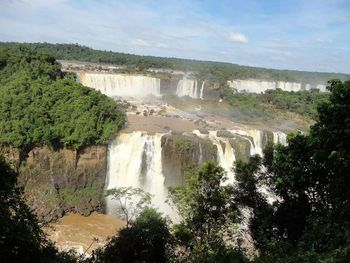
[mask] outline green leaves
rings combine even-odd
[[[225,252],[227,248],[223,238],[229,239],[234,229],[234,225],[238,220],[238,211],[232,202],[232,187],[222,185],[226,178],[225,171],[214,162],[207,162],[199,168],[195,167],[189,170],[186,174],[184,186],[174,188],[170,189],[170,197],[183,220],[180,224],[174,227],[175,237],[180,247],[187,251],[183,256],[191,256],[190,262],[215,262],[221,257],[218,255]]]
[[[0,116],[0,144],[11,145],[18,147],[30,148],[36,146],[48,145],[54,147],[66,147],[76,149],[93,144],[106,144],[125,123],[125,115],[115,102],[98,92],[83,86],[71,79],[64,79],[60,67],[53,58],[46,55],[38,54],[26,48],[0,49],[0,57],[5,61],[0,72]]]
[[[131,225],[131,226],[123,229],[107,244],[103,250],[102,249],[95,251],[93,256],[87,262],[101,263],[110,262],[122,263],[131,262],[155,262],[159,263],[168,262],[176,262],[171,254],[170,243],[171,237],[166,220],[162,216],[162,215],[152,208],[145,208]]]
[[[23,195],[23,190],[17,186],[17,175],[4,160],[0,155],[0,243],[0,257],[3,262],[76,262],[74,258],[68,254],[59,252],[47,238],[43,232],[35,216],[25,202]]]
[[[350,123],[349,119],[350,105],[350,81],[343,82],[336,80],[330,82],[329,91],[330,89],[329,100],[322,103],[318,109],[319,120],[312,126],[308,135],[296,134],[288,136],[288,146],[270,147],[264,151],[265,155],[263,162],[266,166],[267,172],[263,169],[253,169],[255,165],[253,159],[247,164],[237,163],[238,196],[237,200],[239,204],[247,205],[253,209],[253,215],[250,221],[250,229],[255,243],[260,250],[261,255],[257,262],[348,262],[350,257],[349,248],[350,230],[350,190],[349,186],[350,182]],[[266,199],[257,190],[261,183],[268,185],[276,197],[274,204],[268,204]]]
[[[116,200],[118,204],[117,205],[117,209],[115,212],[120,216],[126,221],[127,227],[129,227],[134,220],[144,209],[151,206],[151,195],[140,188],[126,187],[120,187],[118,188],[110,189],[106,191],[106,196],[111,196],[112,200]]]

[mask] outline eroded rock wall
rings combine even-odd
[[[188,135],[176,134],[172,135],[170,134],[162,136],[162,166],[163,172],[165,179],[165,183],[166,187],[182,185],[184,181],[184,172],[187,167],[201,163],[210,160],[217,160],[217,150],[210,140],[206,140],[199,138],[194,135],[192,136]]]
[[[23,186],[26,200],[41,222],[49,222],[58,219],[68,212],[73,212],[88,216],[92,211],[103,211],[104,207],[103,204],[104,200],[103,196],[103,192],[107,167],[107,146],[91,146],[78,151],[65,149],[53,150],[47,147],[37,148],[32,149],[27,155],[21,157],[20,151],[13,149],[6,151],[13,153],[5,155],[10,161],[16,165],[19,173],[19,184]]]

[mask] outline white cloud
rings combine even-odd
[[[132,40],[131,43],[132,45],[144,47],[150,47],[151,45],[152,44],[147,41],[142,39],[134,39],[136,40]]]
[[[317,38],[316,41],[322,43],[331,43],[334,41],[332,39],[328,38],[319,37],[321,38]]]
[[[248,41],[247,37],[243,34],[241,33],[232,32],[228,33],[227,37],[229,41],[239,43],[247,43]]]
[[[295,0],[296,4],[283,4],[280,12],[271,11],[265,12],[258,6],[252,5],[244,12],[237,13],[235,17],[227,16],[228,12],[214,13],[208,11],[206,6],[199,1],[171,0],[166,1],[124,0],[112,1],[108,0],[92,1],[46,0],[0,0],[0,41],[17,41],[67,43],[79,43],[98,49],[118,51],[129,53],[174,57],[179,57],[232,62],[239,64],[295,69],[339,71],[349,72],[350,65],[348,58],[350,54],[348,35],[350,23],[349,8],[342,8],[342,3],[350,0]],[[231,0],[221,5],[228,9],[236,8],[233,2],[242,2],[237,0]],[[331,51],[338,52],[337,61]],[[251,0],[252,4],[260,0]]]
[[[161,48],[165,48],[170,47],[166,44],[161,42],[157,42],[155,45],[157,46],[155,47]]]

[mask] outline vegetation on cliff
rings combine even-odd
[[[249,223],[250,230],[256,247],[261,252],[257,262],[349,262],[350,256],[350,191],[348,186],[350,182],[349,172],[350,168],[350,82],[332,81],[329,88],[331,92],[330,100],[322,104],[318,109],[318,121],[311,129],[308,135],[296,134],[289,137],[288,146],[266,147],[264,158],[254,157],[247,163],[238,162],[236,170],[238,183],[238,188],[235,195],[236,203],[252,208],[252,216]],[[272,205],[258,190],[260,183],[267,184],[277,199]]]
[[[293,112],[305,117],[316,120],[317,116],[317,108],[319,104],[328,100],[329,98],[329,93],[324,93],[317,90],[293,92],[284,91],[280,89],[273,90],[269,90],[262,94],[244,93],[233,92],[232,89],[226,86],[224,89],[224,98],[232,107],[234,111],[238,111],[241,115],[249,117],[255,117],[263,119],[269,119],[274,117],[276,113]]]
[[[329,98],[317,97],[321,103],[315,115],[313,103],[307,95],[284,94],[280,91],[264,94],[262,98],[280,107],[296,111],[301,110],[316,118],[316,123],[307,135],[299,134],[290,135],[287,146],[268,145],[264,152],[264,158],[252,156],[247,164],[238,160],[236,164],[237,185],[222,185],[226,174],[217,164],[210,162],[190,171],[183,186],[172,189],[170,196],[181,217],[181,222],[171,227],[163,216],[148,207],[132,222],[107,244],[105,248],[97,252],[86,262],[246,262],[239,249],[232,246],[236,223],[240,223],[240,208],[248,208],[251,216],[246,220],[255,246],[259,252],[253,262],[279,262],[284,263],[305,262],[349,262],[350,256],[350,176],[350,82],[331,81]],[[51,56],[37,54],[26,48],[21,47],[13,49],[0,49],[0,143],[30,148],[37,145],[64,146],[76,149],[91,143],[102,143],[109,139],[124,122],[124,116],[114,102],[97,92],[82,86],[63,75],[55,61]],[[60,254],[46,238],[41,231],[37,220],[23,201],[22,190],[16,186],[17,176],[4,161],[0,158],[0,257],[5,262],[66,262],[79,261],[68,254]],[[260,190],[263,184],[276,198],[272,204]],[[303,101],[310,106],[304,109],[294,106]],[[184,144],[180,142],[179,149],[187,150]]]
[[[155,235],[159,232],[154,225],[145,227],[149,232],[141,246],[124,254],[139,261],[149,262],[146,256],[153,253],[147,249],[157,249],[151,245],[160,242],[159,250],[160,260],[151,260],[155,262],[250,262],[264,263],[279,262],[283,263],[316,262],[349,262],[350,256],[350,203],[349,177],[350,165],[350,123],[349,119],[350,103],[350,82],[331,81],[329,88],[331,92],[330,100],[323,103],[318,110],[318,121],[311,129],[308,135],[296,134],[289,136],[288,146],[269,144],[264,152],[264,159],[257,155],[252,157],[247,163],[238,160],[236,164],[236,173],[237,185],[223,187],[222,182],[226,179],[222,168],[211,162],[189,171],[184,186],[171,189],[171,198],[181,217],[181,222],[172,227],[171,236],[164,241],[164,235]],[[235,233],[235,224],[240,222],[240,210],[247,207],[250,215],[245,218],[256,249],[260,252],[253,258],[247,259],[242,256],[239,247],[234,247],[231,239]],[[117,251],[122,252],[127,243],[120,243],[124,237],[116,239],[100,251],[97,258],[108,258],[111,252],[114,256]],[[128,243],[139,242],[139,233],[129,231]],[[266,185],[271,193],[268,197],[261,190],[262,185]],[[267,200],[272,196],[276,197],[274,203]],[[159,220],[158,227],[164,226],[164,221]],[[119,262],[125,262],[119,253]],[[148,251],[144,258],[140,252]],[[164,258],[164,251],[168,252]],[[151,241],[150,237],[156,238]]]
[[[124,124],[125,116],[123,112],[113,100],[103,95],[99,92],[83,86],[62,73],[60,66],[52,56],[38,53],[26,47],[19,46],[11,48],[0,48],[0,144],[29,149],[35,146],[47,145],[54,147],[64,147],[76,149],[93,144],[106,144]]]
[[[227,178],[225,171],[213,161],[209,161],[200,167],[195,167],[187,172],[184,186],[176,187],[170,189],[170,197],[181,218],[181,223],[173,225],[173,231],[176,248],[175,250],[178,262],[242,262],[242,257],[238,251],[231,245],[233,241],[233,235],[236,229],[235,224],[239,222],[238,210],[235,203],[231,202],[233,186],[223,184]]]
[[[330,79],[336,78],[344,80],[349,78],[350,76],[346,74],[328,73],[309,72],[286,70],[279,70],[244,66],[228,63],[205,61],[201,61],[186,59],[157,57],[151,56],[142,56],[109,51],[94,50],[94,49],[76,44],[61,44],[39,43],[23,43],[27,46],[41,52],[44,52],[53,56],[57,59],[74,60],[90,62],[115,64],[122,65],[138,70],[142,70],[150,68],[159,68],[172,69],[197,72],[198,78],[224,84],[227,80],[234,79],[246,79],[250,78],[259,79],[270,80],[293,81],[314,84],[325,83]],[[3,42],[0,45],[7,47],[16,45],[19,43]]]
[[[23,193],[22,189],[17,186],[17,175],[4,160],[3,157],[0,157],[0,242],[0,257],[2,262],[75,262],[74,256],[66,253],[60,253],[46,237],[42,231],[40,226],[35,216],[26,204],[22,195]]]
[[[317,90],[306,91],[292,92],[284,91],[280,89],[270,90],[263,94],[259,94],[259,101],[263,103],[269,104],[278,109],[286,110],[297,113],[304,116],[307,116],[313,119],[317,119],[317,109],[318,105],[328,100],[329,98],[329,93],[324,93]]]

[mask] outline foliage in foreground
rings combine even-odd
[[[241,162],[237,163],[236,171],[239,184],[235,197],[237,203],[252,208],[253,214],[250,220],[250,229],[256,246],[260,252],[260,257],[255,261],[263,262],[350,262],[350,190],[349,186],[350,182],[350,82],[331,81],[329,88],[331,92],[329,101],[323,103],[318,109],[319,120],[311,129],[308,135],[296,134],[289,137],[288,146],[266,147],[264,160],[254,156],[247,164]],[[276,197],[276,201],[270,205],[267,199],[259,190],[260,184],[267,184]]]
[[[107,190],[106,196],[109,196],[113,200],[117,201],[116,213],[120,218],[126,222],[126,227],[129,227],[132,222],[147,208],[151,206],[151,195],[140,188],[126,187],[120,187],[116,188]]]
[[[151,208],[145,208],[131,225],[121,230],[116,237],[113,237],[105,247],[94,252],[91,258],[86,261],[88,262],[115,263],[138,262],[153,262],[157,263],[168,262],[170,257],[170,233],[168,225],[165,219],[155,210]]]
[[[35,146],[47,145],[54,147],[66,147],[76,149],[93,144],[103,144],[108,142],[124,124],[125,116],[113,100],[92,89],[83,86],[72,79],[66,78],[60,70],[60,66],[53,57],[35,52],[22,46],[8,49],[0,48],[0,145],[9,145],[29,149]]]
[[[247,261],[239,250],[228,244],[231,236],[235,231],[235,223],[239,222],[239,214],[237,209],[231,201],[232,186],[223,186],[222,183],[227,179],[224,170],[214,162],[209,162],[200,167],[194,167],[188,170],[184,186],[172,188],[170,196],[181,218],[181,222],[170,227],[167,219],[153,209],[145,206],[148,202],[141,201],[149,198],[141,193],[140,202],[133,203],[141,205],[136,211],[142,210],[134,221],[130,216],[130,223],[123,229],[103,248],[97,250],[87,262],[199,262],[227,262],[238,263]],[[134,208],[130,206],[129,200],[135,200],[135,197],[140,197],[140,189],[128,188],[118,188],[106,194],[113,194],[123,208],[121,212],[128,215],[133,214]]]
[[[0,256],[1,262],[37,262],[41,263],[60,262],[75,262],[76,260],[73,255],[66,253],[60,253],[46,237],[42,231],[36,218],[25,203],[22,194],[22,189],[17,186],[17,175],[4,160],[3,157],[0,157],[0,242]]]
[[[235,232],[235,224],[239,222],[239,216],[238,209],[232,201],[232,186],[222,184],[227,178],[224,170],[214,162],[208,162],[197,168],[195,167],[186,173],[184,186],[177,187],[170,189],[170,197],[173,203],[182,219],[182,221],[173,227],[175,242],[177,245],[177,259],[181,262],[243,262],[243,258],[241,254],[228,244],[232,236]]]

